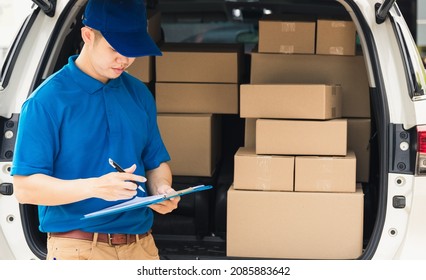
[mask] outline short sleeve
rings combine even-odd
[[[34,98],[30,98],[23,104],[18,125],[18,129],[12,168],[11,175],[29,175],[39,173],[51,175],[53,171],[53,162],[54,156],[58,148],[58,129],[50,113]]]

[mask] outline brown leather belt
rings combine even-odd
[[[120,245],[134,243],[137,239],[137,235],[141,239],[147,236],[151,233],[151,230],[147,232],[142,234],[112,234],[98,233],[97,241],[100,242],[107,243],[112,246],[115,245]],[[94,241],[94,233],[81,231],[82,230],[72,230],[74,231],[62,232],[58,232],[50,233],[50,236],[54,237],[69,238],[79,239],[83,240]]]

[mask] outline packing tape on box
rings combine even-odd
[[[295,32],[296,30],[296,23],[294,22],[285,22],[281,23],[281,31],[284,32]]]
[[[279,52],[281,53],[290,54],[294,53],[294,45],[280,45],[280,48]]]
[[[344,47],[337,47],[333,46],[329,48],[329,53],[335,55],[343,55],[344,53]]]
[[[334,28],[342,28],[346,27],[346,22],[340,21],[334,21],[331,23],[331,27]]]
[[[258,184],[257,188],[258,187],[263,190],[269,190],[271,187],[271,161],[272,157],[270,156],[259,156],[261,157],[257,157],[257,161],[256,161],[258,169],[258,176],[255,180],[256,184]]]

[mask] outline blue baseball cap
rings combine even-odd
[[[112,47],[123,56],[129,57],[152,56],[161,56],[162,54],[160,50],[148,33],[147,24],[146,8],[143,0],[89,0],[83,17],[83,24],[96,30],[100,31],[103,36]]]

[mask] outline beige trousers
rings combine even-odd
[[[97,241],[97,233],[95,233],[93,241],[59,237],[48,236],[47,245],[48,253],[46,259],[49,260],[159,260],[159,254],[152,234],[150,234],[141,239],[137,238],[136,242],[122,245],[110,245],[106,243]]]

